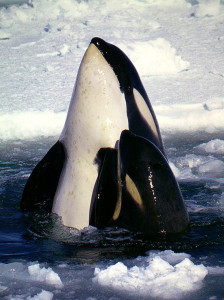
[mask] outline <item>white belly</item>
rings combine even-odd
[[[113,71],[100,52],[92,43],[87,50],[79,70],[65,125],[59,140],[64,144],[66,153],[66,161],[60,178],[53,205],[53,212],[62,217],[62,221],[64,225],[80,229],[89,225],[89,213],[92,195],[98,174],[97,166],[94,161],[100,148],[110,147],[114,148],[117,140],[119,140],[121,131],[128,128],[128,123],[124,96],[120,91],[119,82]]]

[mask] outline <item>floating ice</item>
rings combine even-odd
[[[27,139],[31,139],[43,136],[44,137],[58,135],[62,130],[66,114],[65,112],[61,112],[57,113],[50,111],[17,111],[1,114],[0,112],[0,139],[5,140]]]
[[[204,152],[209,153],[224,154],[224,140],[219,139],[216,139],[212,140],[207,143],[200,144],[199,146],[195,147],[195,148]]]
[[[51,300],[53,297],[53,293],[48,291],[42,290],[42,292],[41,292],[36,295],[32,297],[31,296],[27,297],[27,300]]]
[[[164,132],[186,132],[203,131],[211,133],[224,130],[224,111],[223,106],[224,102],[222,98],[218,99],[214,99],[213,101],[208,101],[203,105],[202,103],[186,104],[182,104],[164,105],[154,106],[155,111],[161,128]]]
[[[199,173],[205,174],[205,175],[209,174],[215,176],[217,176],[224,175],[224,162],[220,160],[216,159],[214,159],[201,165],[198,169]]]
[[[200,288],[203,280],[208,273],[207,269],[202,265],[196,265],[187,257],[182,254],[182,261],[173,265],[161,257],[163,256],[158,254],[149,258],[147,266],[143,267],[134,266],[129,268],[121,262],[112,265],[105,269],[96,268],[94,275],[93,282],[97,283],[100,285],[110,287],[118,291],[130,293],[133,295],[143,296],[150,295],[153,297],[159,297],[164,299],[173,298],[180,298],[183,293],[189,292]],[[170,255],[174,261],[175,255],[171,250],[170,253],[166,252],[164,258],[168,259]]]
[[[220,177],[220,175],[224,174],[224,163],[222,160],[214,158],[213,156],[189,154],[186,155],[182,157],[180,157],[174,162],[170,162],[170,165],[175,175],[179,180],[188,179],[198,179],[202,176],[210,177],[214,179],[214,177]]]
[[[175,74],[179,72],[188,68],[190,63],[181,59],[181,57],[176,54],[176,49],[174,49],[168,41],[163,38],[158,38],[158,39],[145,42],[136,42],[128,46],[122,44],[121,47],[134,63],[140,75],[144,76],[145,75],[160,75]]]
[[[174,251],[170,250],[166,250],[161,252],[159,251],[149,251],[148,253],[149,257],[147,259],[149,262],[154,258],[158,256],[162,259],[168,262],[169,264],[174,265],[181,262],[182,261],[186,258],[190,259],[191,256],[188,254],[183,252],[181,253],[175,253]]]
[[[32,279],[38,281],[43,282],[43,281],[47,283],[47,284],[56,285],[60,287],[64,286],[63,285],[60,278],[58,274],[54,272],[51,268],[41,268],[39,264],[33,264],[35,265],[31,265],[28,267],[28,271]]]
[[[52,293],[48,291],[42,290],[41,292],[34,296],[19,295],[11,296],[8,298],[6,299],[15,300],[25,300],[23,299],[30,300],[51,300],[53,297],[53,293]]]
[[[178,159],[178,166],[181,167],[188,167],[192,169],[195,168],[199,167],[203,164],[208,162],[208,157],[206,156],[201,156],[193,154],[188,154]]]
[[[40,267],[39,263],[34,264],[18,262],[8,263],[9,264],[0,263],[0,293],[10,293],[9,298],[5,298],[3,299],[19,300],[23,299],[36,300],[49,300],[53,298],[53,293],[43,290],[39,293],[33,296],[34,291],[31,287],[38,287],[38,291],[41,286],[52,285],[58,289],[64,287],[60,278],[58,274],[54,272],[51,268]],[[18,291],[23,293],[23,295],[18,295]],[[23,286],[20,284],[23,283]]]

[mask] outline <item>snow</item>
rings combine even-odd
[[[154,108],[158,118],[160,126],[165,133],[176,132],[195,132],[199,131],[211,133],[219,132],[224,130],[224,121],[223,123],[224,115],[224,98],[220,98],[212,101],[213,102],[207,101],[203,103],[185,104],[173,104],[168,106],[162,105],[158,106],[154,106]]]
[[[211,16],[215,16],[219,14],[220,2],[220,0],[199,0],[198,3],[199,3],[196,8],[195,11],[195,15],[198,17]]]
[[[183,293],[195,290],[200,287],[203,280],[208,273],[207,269],[202,265],[196,265],[187,257],[183,258],[179,263],[172,265],[167,261],[163,259],[159,254],[148,259],[148,264],[144,267],[132,266],[134,267],[129,268],[120,262],[103,269],[96,268],[94,274],[95,276],[93,281],[103,286],[111,287],[116,290],[125,291],[133,295],[143,296],[150,295],[153,297],[158,297],[161,299],[179,299]],[[165,251],[165,256],[169,261],[169,256],[174,257],[176,254],[179,260],[180,256],[172,251]],[[184,255],[182,253],[181,259]]]
[[[177,74],[177,73],[187,69],[191,63],[182,60],[180,56],[176,55],[176,49],[172,47],[168,41],[163,38],[159,38],[155,40],[150,40],[146,42],[135,42],[132,46],[132,44],[128,46],[122,45],[121,48],[131,58],[140,74],[143,76],[158,75],[164,75]]]
[[[108,1],[56,1],[34,1],[18,6],[1,7],[0,12],[0,47],[3,59],[0,64],[2,71],[0,75],[1,100],[0,109],[0,138],[5,141],[15,140],[34,139],[51,136],[57,138],[62,130],[79,65],[90,40],[95,36],[99,36],[121,48],[130,58],[136,67],[150,98],[161,128],[162,133],[185,132],[194,132],[199,131],[213,133],[223,131],[224,127],[224,109],[223,76],[224,72],[223,53],[224,37],[222,27],[224,8],[219,1],[200,1],[196,6],[184,1],[152,1]]]
[[[16,111],[5,113],[0,113],[0,121],[1,135],[1,139],[7,141],[5,140],[22,139],[20,140],[30,139],[38,137],[47,137],[53,135],[57,136],[61,129],[64,123],[65,116],[65,112],[60,112],[56,113],[52,111],[48,110],[46,111]]]

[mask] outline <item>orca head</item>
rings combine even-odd
[[[121,91],[126,94],[131,94],[134,87],[142,94],[146,97],[146,93],[140,79],[136,69],[130,60],[123,51],[119,49],[119,48],[112,44],[108,43],[100,38],[96,37],[91,40],[90,46],[92,43],[97,47],[111,67],[116,75],[119,81]]]
[[[124,52],[114,45],[106,42],[98,37],[94,37],[89,45],[95,45],[100,51],[107,62],[111,67],[117,78],[119,82],[121,92],[124,94],[126,102],[129,127],[129,130],[135,134],[141,136],[150,140],[165,154],[165,152],[160,132],[158,123],[154,112],[146,92],[136,69],[130,60]]]
[[[120,85],[118,79],[111,66],[94,43],[90,43],[82,59],[78,72],[65,124],[59,140],[66,144],[70,144],[72,135],[73,137],[81,139],[84,135],[91,148],[92,144],[97,144],[98,148],[96,154],[101,147],[114,147],[116,142],[119,138],[122,130],[128,127],[127,112],[125,99],[123,94],[120,89]],[[114,140],[108,144],[105,143],[105,135],[107,140]],[[70,146],[66,148],[73,149],[74,147]]]
[[[144,232],[148,234],[156,234],[160,232],[172,233],[185,231],[189,223],[188,213],[185,207],[182,195],[177,182],[169,165],[167,160],[161,151],[151,142],[144,138],[135,135],[128,130],[124,130],[121,135],[119,144],[118,155],[118,181],[119,185],[117,202],[113,218],[116,224],[120,226],[129,228],[132,230]]]

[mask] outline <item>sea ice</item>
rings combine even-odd
[[[220,176],[220,175],[224,174],[224,162],[220,160],[216,159],[214,159],[212,160],[201,165],[200,165],[198,169],[199,173],[206,175]]]
[[[200,103],[177,104],[167,105],[162,105],[154,106],[155,111],[162,131],[170,133],[171,132],[186,132],[203,131],[211,133],[224,130],[224,121],[223,99],[221,98],[219,99],[214,99],[214,101],[209,101],[204,104]]]
[[[224,140],[219,139],[215,139],[205,143],[198,145],[200,146],[194,147],[197,149],[207,153],[224,154]]]
[[[31,296],[27,297],[27,300],[51,300],[53,297],[53,293],[48,291],[42,290],[41,292],[36,295],[32,297]]]
[[[28,267],[28,271],[32,279],[38,281],[42,282],[44,281],[48,284],[55,285],[61,287],[63,287],[63,285],[60,278],[58,274],[54,272],[51,268],[41,268],[39,264],[33,264],[35,265],[31,265]]]
[[[198,0],[198,4],[195,10],[195,15],[198,17],[211,16],[215,16],[219,14],[220,4],[220,0]]]
[[[177,261],[183,258],[183,260],[173,265],[163,258],[173,257],[170,259],[175,262],[175,254],[171,251],[163,253],[149,257],[148,261],[148,265],[142,267],[136,266],[129,268],[121,262],[112,265],[105,269],[96,268],[94,274],[93,282],[97,283],[100,285],[110,287],[123,293],[124,291],[128,293],[135,294],[139,296],[143,296],[150,295],[154,297],[159,297],[165,299],[171,298],[176,299],[181,297],[185,292],[194,291],[200,287],[203,280],[208,273],[207,269],[202,265],[196,265],[187,257],[188,255],[182,253],[181,256],[177,254]]]
[[[134,63],[140,75],[144,76],[155,75],[162,75],[175,74],[188,68],[190,63],[181,59],[181,57],[177,55],[176,50],[171,46],[170,42],[163,38],[159,38],[155,40],[150,40],[146,42],[136,42],[128,46],[124,45],[121,45],[121,49],[123,49],[131,59]]]
[[[50,136],[59,135],[59,132],[62,130],[66,114],[65,112],[55,112],[49,110],[45,111],[16,111],[5,113],[0,113],[0,132],[2,140],[33,139],[39,137],[46,137]]]

